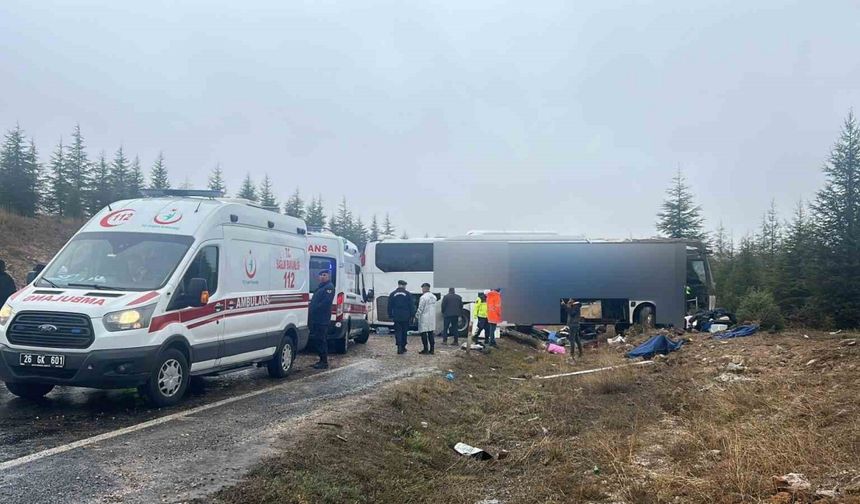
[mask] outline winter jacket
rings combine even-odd
[[[328,282],[320,285],[316,291],[314,292],[309,305],[309,323],[314,324],[327,324],[331,323],[332,305],[335,295],[334,293],[335,289],[332,283]]]
[[[488,322],[492,324],[498,324],[502,322],[502,303],[501,294],[496,291],[490,291],[486,296],[487,298]]]
[[[5,272],[0,272],[0,308],[4,304],[11,295],[15,293],[17,289],[14,281],[8,273],[4,271]]]
[[[436,328],[436,312],[435,308],[436,302],[436,296],[428,291],[420,297],[416,315],[418,323],[418,332],[435,332]]]
[[[463,302],[462,297],[454,293],[448,293],[442,299],[442,304],[441,309],[443,317],[458,317],[461,315],[463,307]]]
[[[415,307],[412,296],[406,289],[401,287],[392,292],[389,296],[388,301],[388,315],[391,320],[395,322],[410,322],[415,312]]]
[[[487,318],[488,314],[487,303],[481,300],[481,298],[477,298],[474,304],[475,317],[480,318]]]

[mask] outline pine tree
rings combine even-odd
[[[324,207],[321,195],[316,198],[312,198],[311,202],[308,204],[305,219],[306,223],[309,228],[321,229],[326,226],[326,220]]]
[[[213,169],[208,181],[208,189],[214,191],[220,191],[222,195],[226,195],[227,191],[226,185],[223,176],[223,172],[220,166],[220,164],[216,164],[215,168]]]
[[[763,255],[770,261],[774,261],[780,244],[782,231],[775,205],[775,201],[772,199],[770,207],[763,217],[759,237],[759,247]]]
[[[395,236],[396,230],[391,222],[390,217],[387,212],[385,218],[383,225],[382,236]]]
[[[65,205],[67,215],[74,218],[80,218],[85,215],[87,190],[90,182],[91,164],[87,156],[83,137],[81,133],[79,124],[76,124],[72,137],[72,143],[65,158],[67,165],[65,169],[68,183],[67,199]]]
[[[150,174],[150,189],[158,190],[161,189],[170,189],[171,186],[167,169],[165,165],[165,160],[162,152],[159,152]]]
[[[27,147],[25,135],[19,125],[5,135],[0,157],[0,206],[13,213],[30,216],[34,215],[38,207],[38,167],[35,157],[35,151]]]
[[[248,173],[245,178],[239,191],[237,194],[237,198],[245,199],[254,202],[258,201],[257,191],[251,178],[250,173]]]
[[[127,197],[132,198],[140,198],[145,187],[146,181],[140,165],[139,157],[135,155],[135,158],[131,165],[128,177],[128,186]]]
[[[44,205],[46,213],[62,217],[67,215],[67,206],[69,187],[67,171],[66,151],[61,138],[56,148],[51,157],[48,178],[48,186]]]
[[[731,310],[737,310],[741,299],[750,289],[763,287],[764,281],[763,270],[754,239],[750,236],[745,236],[741,240],[737,254],[732,262],[730,276],[724,287],[716,293],[722,305]],[[719,280],[717,285],[719,290],[720,285]]]
[[[273,189],[271,179],[266,173],[260,185],[259,192],[259,200],[262,207],[274,208],[276,212],[279,205],[273,193]]]
[[[373,242],[378,241],[380,237],[380,229],[377,221],[377,217],[374,213],[369,230],[368,241]]]
[[[407,240],[405,239],[409,239],[409,236],[405,230],[404,231],[400,237],[400,239]]]
[[[182,183],[180,184],[179,189],[186,190],[191,190],[193,187],[189,177],[185,176]]]
[[[823,169],[826,179],[825,187],[819,191],[813,207],[817,224],[816,240],[819,245],[818,261],[820,268],[817,284],[819,300],[822,306],[832,317],[834,325],[840,327],[856,327],[860,322],[860,130],[852,112],[849,114],[844,123],[840,137],[833,148],[828,162]]]
[[[38,152],[34,141],[31,137],[30,143],[25,160],[27,169],[29,186],[28,184],[27,191],[29,199],[28,204],[32,204],[34,214],[44,210],[44,197],[46,192],[47,182],[44,170],[42,165],[38,159]]]
[[[369,232],[366,226],[365,226],[361,217],[358,217],[354,222],[354,226],[352,232],[352,236],[351,240],[359,247],[359,250],[363,250],[369,239]]]
[[[350,237],[353,235],[354,228],[353,217],[347,206],[346,198],[344,197],[338,209],[337,214],[332,216],[329,222],[329,226],[332,232],[337,235],[342,236],[353,241]]]
[[[725,228],[721,220],[718,227],[715,232],[712,247],[714,253],[714,257],[718,260],[725,260],[727,256],[728,238]]]
[[[299,189],[297,188],[284,205],[284,214],[303,219],[304,219],[306,215],[303,201],[301,197]]]
[[[121,144],[116,152],[110,168],[110,184],[113,195],[117,200],[122,200],[132,198],[132,189],[130,186],[129,161],[125,155]]]
[[[816,246],[813,226],[802,201],[797,204],[792,222],[788,225],[779,258],[778,267],[774,289],[774,296],[789,320],[803,324],[816,324],[820,322],[812,305],[812,297],[814,293],[814,273]]]
[[[680,170],[673,179],[672,184],[666,191],[667,196],[662,205],[662,209],[658,214],[657,229],[668,238],[696,240],[704,240],[705,236],[703,230],[703,219],[701,215],[701,207],[694,204],[693,196],[690,191]]]
[[[112,184],[110,167],[106,159],[105,153],[102,151],[99,156],[99,160],[96,162],[95,167],[92,172],[91,183],[87,191],[87,208],[90,215],[95,214],[115,199],[112,192]]]

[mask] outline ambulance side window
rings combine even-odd
[[[192,279],[197,278],[201,278],[206,280],[208,290],[211,296],[217,292],[218,286],[218,273],[219,251],[217,246],[206,246],[200,250],[195,258],[186,271],[168,308],[170,310],[179,309],[191,306],[195,306],[197,299],[191,299],[191,295],[188,291]]]
[[[355,277],[354,283],[352,287],[352,292],[356,294],[361,295],[361,288],[360,284],[361,274],[360,266],[356,265],[353,265],[354,269]]]

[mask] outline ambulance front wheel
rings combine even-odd
[[[159,354],[157,358],[149,379],[146,384],[139,386],[138,391],[156,407],[166,407],[175,405],[181,401],[187,389],[190,379],[188,360],[182,352],[174,348],[168,348]]]
[[[283,378],[288,375],[292,368],[296,351],[294,341],[290,335],[285,335],[281,344],[276,351],[274,358],[268,362],[267,366],[269,375],[273,378]]]

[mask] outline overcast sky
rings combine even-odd
[[[92,158],[103,148],[110,156],[120,144],[139,156],[147,169],[162,149],[175,186],[187,178],[200,187],[216,162],[226,169],[229,189],[235,191],[248,170],[257,181],[268,172],[282,201],[298,186],[306,196],[321,193],[330,212],[343,196],[364,219],[390,212],[395,225],[414,236],[462,233],[470,229],[551,230],[594,237],[654,236],[655,215],[673,174],[680,165],[704,210],[709,230],[721,221],[738,236],[755,227],[773,197],[785,217],[800,198],[811,199],[823,180],[820,170],[850,108],[860,108],[860,4],[853,1],[804,2],[770,1],[742,2],[482,1],[224,1],[174,2],[2,0],[0,10],[0,127],[7,130],[17,122],[36,140],[44,160],[79,121]]]

